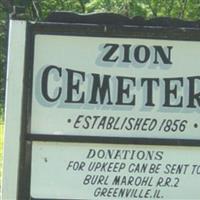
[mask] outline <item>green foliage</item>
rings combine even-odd
[[[0,123],[3,122],[3,105],[4,104],[0,103]]]
[[[0,3],[0,7],[4,9],[1,13],[0,19],[2,19],[2,12],[9,12],[13,5],[17,5],[26,7],[26,12],[27,18],[33,20],[37,19],[41,20],[45,18],[51,11],[70,11],[82,13],[99,12],[112,12],[131,17],[134,16],[142,16],[147,18],[156,17],[166,16],[175,18],[191,20],[195,20],[199,19],[200,15],[200,0],[66,0],[14,0],[12,1],[2,0],[2,3]],[[12,2],[12,5],[6,3],[4,2]]]
[[[4,92],[4,75],[3,77],[4,73],[3,67],[5,66],[6,58],[6,47],[5,43],[6,39],[6,34],[4,33],[8,32],[6,30],[6,16],[7,14],[1,5],[0,7],[0,117],[2,120],[3,109],[2,104],[3,106]]]
[[[88,1],[74,0],[67,0],[69,1],[61,0],[60,1],[54,0],[45,1],[47,0],[41,0],[38,4],[38,10],[40,13],[40,18],[42,19],[46,17],[51,11],[61,11],[65,10],[70,11],[84,13],[86,12],[86,8],[85,6]]]

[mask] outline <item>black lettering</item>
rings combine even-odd
[[[62,89],[61,88],[61,87],[54,89],[58,92],[54,92],[58,95],[55,95],[55,97],[50,97],[49,93],[48,92],[48,80],[49,74],[52,70],[56,70],[58,72],[58,76],[61,77],[62,73],[62,69],[56,66],[51,65],[47,67],[46,67],[42,75],[41,88],[42,94],[45,99],[50,102],[54,102],[58,100],[61,94]]]
[[[173,95],[177,100],[177,92],[178,88],[176,83],[173,89],[170,88],[172,87],[170,87],[172,82],[175,81],[181,82],[180,83],[181,88],[183,85],[183,78],[166,78],[164,79],[165,85],[165,101],[163,105],[165,107],[182,107],[183,105],[183,98],[182,96],[178,96],[181,98],[179,98],[179,102],[176,104],[171,104],[171,100],[170,96]]]
[[[147,94],[146,101],[145,105],[148,106],[155,106],[155,104],[153,102],[153,85],[154,81],[157,85],[158,87],[159,85],[159,79],[157,78],[143,78],[142,77],[141,82],[142,87],[146,81],[147,90]]]
[[[171,46],[167,46],[168,51],[168,55],[166,55],[164,50],[163,47],[159,46],[153,46],[155,50],[155,59],[153,63],[155,64],[159,64],[158,58],[158,54],[162,60],[164,64],[172,64],[171,57],[171,51],[173,47]]]
[[[107,93],[108,98],[107,103],[108,104],[112,104],[111,100],[110,87],[110,77],[112,77],[108,75],[104,75],[103,77],[102,84],[100,80],[100,75],[96,74],[91,74],[93,77],[93,81],[91,94],[91,98],[89,102],[89,103],[94,104],[98,104],[97,97],[98,92],[99,92],[100,104],[104,104],[105,98]]]
[[[76,120],[74,124],[74,128],[79,128],[81,127],[77,125],[81,123],[80,117],[81,118],[85,117],[83,115],[79,115]]]
[[[195,104],[195,100],[197,103],[199,108],[200,104],[200,91],[196,93],[195,92],[195,83],[198,79],[198,81],[200,80],[200,76],[196,76],[194,77],[188,77],[189,83],[189,103],[187,107],[192,108],[196,108],[197,106]],[[198,86],[200,83],[199,81]]]
[[[79,94],[80,80],[81,77],[82,81],[85,81],[85,73],[83,72],[73,70],[65,68],[67,69],[64,70],[66,70],[68,74],[67,85],[68,86],[67,89],[67,97],[65,101],[65,103],[84,103],[84,92],[81,93],[83,94]],[[79,98],[78,100],[74,100],[74,92],[76,92],[76,97],[80,97]],[[75,75],[77,77],[77,81],[78,82],[74,83],[74,79]]]
[[[139,63],[145,63],[149,60],[150,56],[150,51],[148,47],[144,45],[140,45],[135,48],[134,56],[135,60]],[[142,53],[141,52],[142,49],[144,49],[144,56],[145,57],[141,58]]]
[[[85,124],[83,126],[84,129],[88,129],[90,125],[89,121],[93,118],[90,116],[86,116],[85,119]]]
[[[106,53],[103,58],[103,61],[108,62],[116,62],[117,61],[119,57],[117,56],[114,58],[113,59],[111,58],[118,48],[120,46],[117,44],[106,44],[105,43],[104,48],[111,47]]]
[[[124,86],[125,80],[127,80],[131,81],[132,85],[135,86],[135,78],[129,77],[116,76],[116,78],[118,81],[118,90],[117,94],[118,93],[116,105],[135,105],[135,95],[133,95],[129,102],[124,102],[124,97],[123,99],[124,93],[129,99],[130,93],[130,84],[127,84],[127,86],[125,89]]]
[[[130,52],[129,54],[131,45],[123,44],[125,45],[122,45],[124,49],[124,53],[122,62],[125,62],[130,63],[131,61],[129,57]]]
[[[157,151],[156,153],[155,160],[162,160],[164,152],[162,151]]]
[[[94,157],[96,154],[96,150],[94,149],[90,149],[86,158],[89,159],[90,157],[90,159]]]

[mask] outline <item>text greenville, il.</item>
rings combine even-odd
[[[39,88],[39,92],[42,97],[43,101],[53,106],[58,105],[84,104],[87,105],[101,105],[109,107],[115,106],[116,109],[126,106],[137,106],[139,103],[141,107],[176,108],[182,108],[191,109],[200,107],[200,76],[186,76],[184,77],[171,75],[166,77],[160,77],[155,75],[155,77],[141,77],[133,76],[129,73],[125,76],[107,73],[101,74],[76,70],[76,66],[68,66],[66,59],[66,66],[46,65],[43,69],[39,71],[40,83],[36,82]],[[147,62],[151,59],[152,64],[172,65],[173,61],[172,60],[173,47],[171,46],[164,47],[160,46],[153,46],[149,47],[144,45],[135,46],[134,49],[129,45],[105,44],[103,47],[104,53],[103,51],[101,61],[105,63],[114,63],[118,62],[125,63],[135,62],[139,64],[143,64]],[[117,56],[117,51],[122,50],[121,56]],[[124,68],[124,70],[130,70],[130,68]],[[104,66],[103,70],[107,70]],[[148,70],[146,74],[148,75]]]

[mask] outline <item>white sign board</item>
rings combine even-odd
[[[5,135],[3,185],[3,199],[68,199],[72,200],[89,199],[111,199],[162,199],[166,200],[179,199],[198,200],[200,196],[200,156],[200,124],[199,120],[200,106],[200,79],[199,70],[200,58],[199,31],[191,29],[178,29],[174,32],[158,27],[113,26],[100,24],[54,23],[49,22],[35,23],[11,20],[9,38]],[[162,34],[157,31],[161,30]]]
[[[193,147],[189,149],[184,147],[168,147],[164,146],[132,145],[88,144],[70,143],[60,143],[34,142],[33,144],[31,174],[31,195],[33,198],[56,199],[109,199],[158,199],[169,200],[182,199],[195,200],[199,199],[200,195],[199,184],[200,186],[200,163],[199,148]]]
[[[198,42],[190,41],[155,40],[149,39],[119,38],[90,37],[36,34],[34,46],[33,73],[32,107],[31,120],[31,133],[41,134],[60,135],[106,136],[123,137],[167,138],[176,139],[200,139],[199,129],[200,85],[199,67],[200,59],[200,46]]]

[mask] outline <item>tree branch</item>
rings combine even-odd
[[[151,8],[151,11],[154,17],[157,17],[157,9],[154,9],[152,5],[151,6],[151,1],[149,0],[147,0],[147,5],[148,3],[150,10]]]
[[[85,11],[86,11],[84,2],[82,0],[78,0],[81,6],[82,12],[85,13]]]
[[[2,4],[6,12],[7,12],[11,13],[13,10],[13,5],[10,0],[1,0],[1,4]]]
[[[179,15],[179,18],[182,19],[184,18],[185,12],[187,5],[187,0],[183,0],[183,5]]]
[[[174,0],[171,0],[170,4],[167,10],[167,14],[170,18],[171,14],[172,9],[173,11],[174,4]]]

